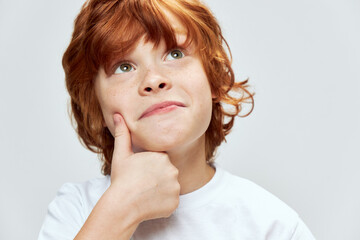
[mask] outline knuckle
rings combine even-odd
[[[179,170],[177,168],[173,168],[168,171],[170,177],[173,177],[177,179],[179,175]]]
[[[175,171],[171,169],[172,170],[168,170],[166,173],[166,178],[170,181],[171,181],[172,184],[176,182],[178,178],[178,172]]]
[[[173,208],[172,206],[173,212],[179,205],[179,198],[176,198],[173,202]]]
[[[181,189],[181,187],[179,183],[177,183],[176,188],[175,188],[178,195],[180,193]]]
[[[165,160],[164,159],[163,153],[157,152],[150,152],[148,153],[152,155],[149,155],[154,159],[161,162]]]
[[[125,132],[121,129],[117,129],[115,132],[115,138],[122,138],[125,134]]]
[[[172,196],[176,198],[178,198],[180,194],[181,188],[180,187],[176,185],[172,190]]]
[[[162,161],[166,162],[169,161],[168,155],[164,153],[160,153],[159,157]]]

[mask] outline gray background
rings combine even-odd
[[[219,149],[217,161],[227,170],[255,182],[269,190],[297,211],[318,239],[335,240],[351,240],[360,239],[360,192],[359,188],[360,103],[358,95],[360,88],[360,3],[356,0],[307,0],[299,1],[277,0],[251,0],[231,1],[207,0],[208,3],[219,20],[233,52],[235,71],[239,80],[249,77],[253,89],[256,93],[256,108],[250,117],[238,120],[226,143]],[[0,1],[0,109],[1,113],[0,136],[1,165],[0,172],[0,239],[36,239],[49,203],[53,199],[58,188],[65,182],[77,182],[100,176],[99,165],[96,155],[84,149],[80,144],[68,120],[67,111],[68,96],[65,90],[61,58],[71,36],[73,20],[82,5],[83,0],[62,0]]]

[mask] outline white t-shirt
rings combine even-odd
[[[137,227],[132,239],[137,240],[169,240],[196,240],[202,239],[213,240],[293,240],[311,240],[315,239],[297,213],[276,197],[262,188],[250,181],[231,174],[215,164],[216,172],[212,179],[205,185],[199,189],[184,195],[180,195],[180,203],[175,212],[168,218],[156,219],[143,222]],[[110,176],[100,177],[80,184],[66,183],[60,188],[54,200],[49,204],[48,211],[39,235],[39,240],[58,240],[73,239],[81,228],[97,202],[110,184]]]

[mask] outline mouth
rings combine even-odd
[[[159,103],[151,106],[143,112],[139,119],[145,118],[155,114],[166,113],[176,109],[180,107],[185,107],[185,105],[183,103],[175,101],[166,101]]]

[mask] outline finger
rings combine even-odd
[[[124,119],[120,114],[116,113],[113,117],[115,127],[114,134],[114,147],[113,158],[121,160],[123,160],[129,156],[133,154],[131,143],[131,136]]]

